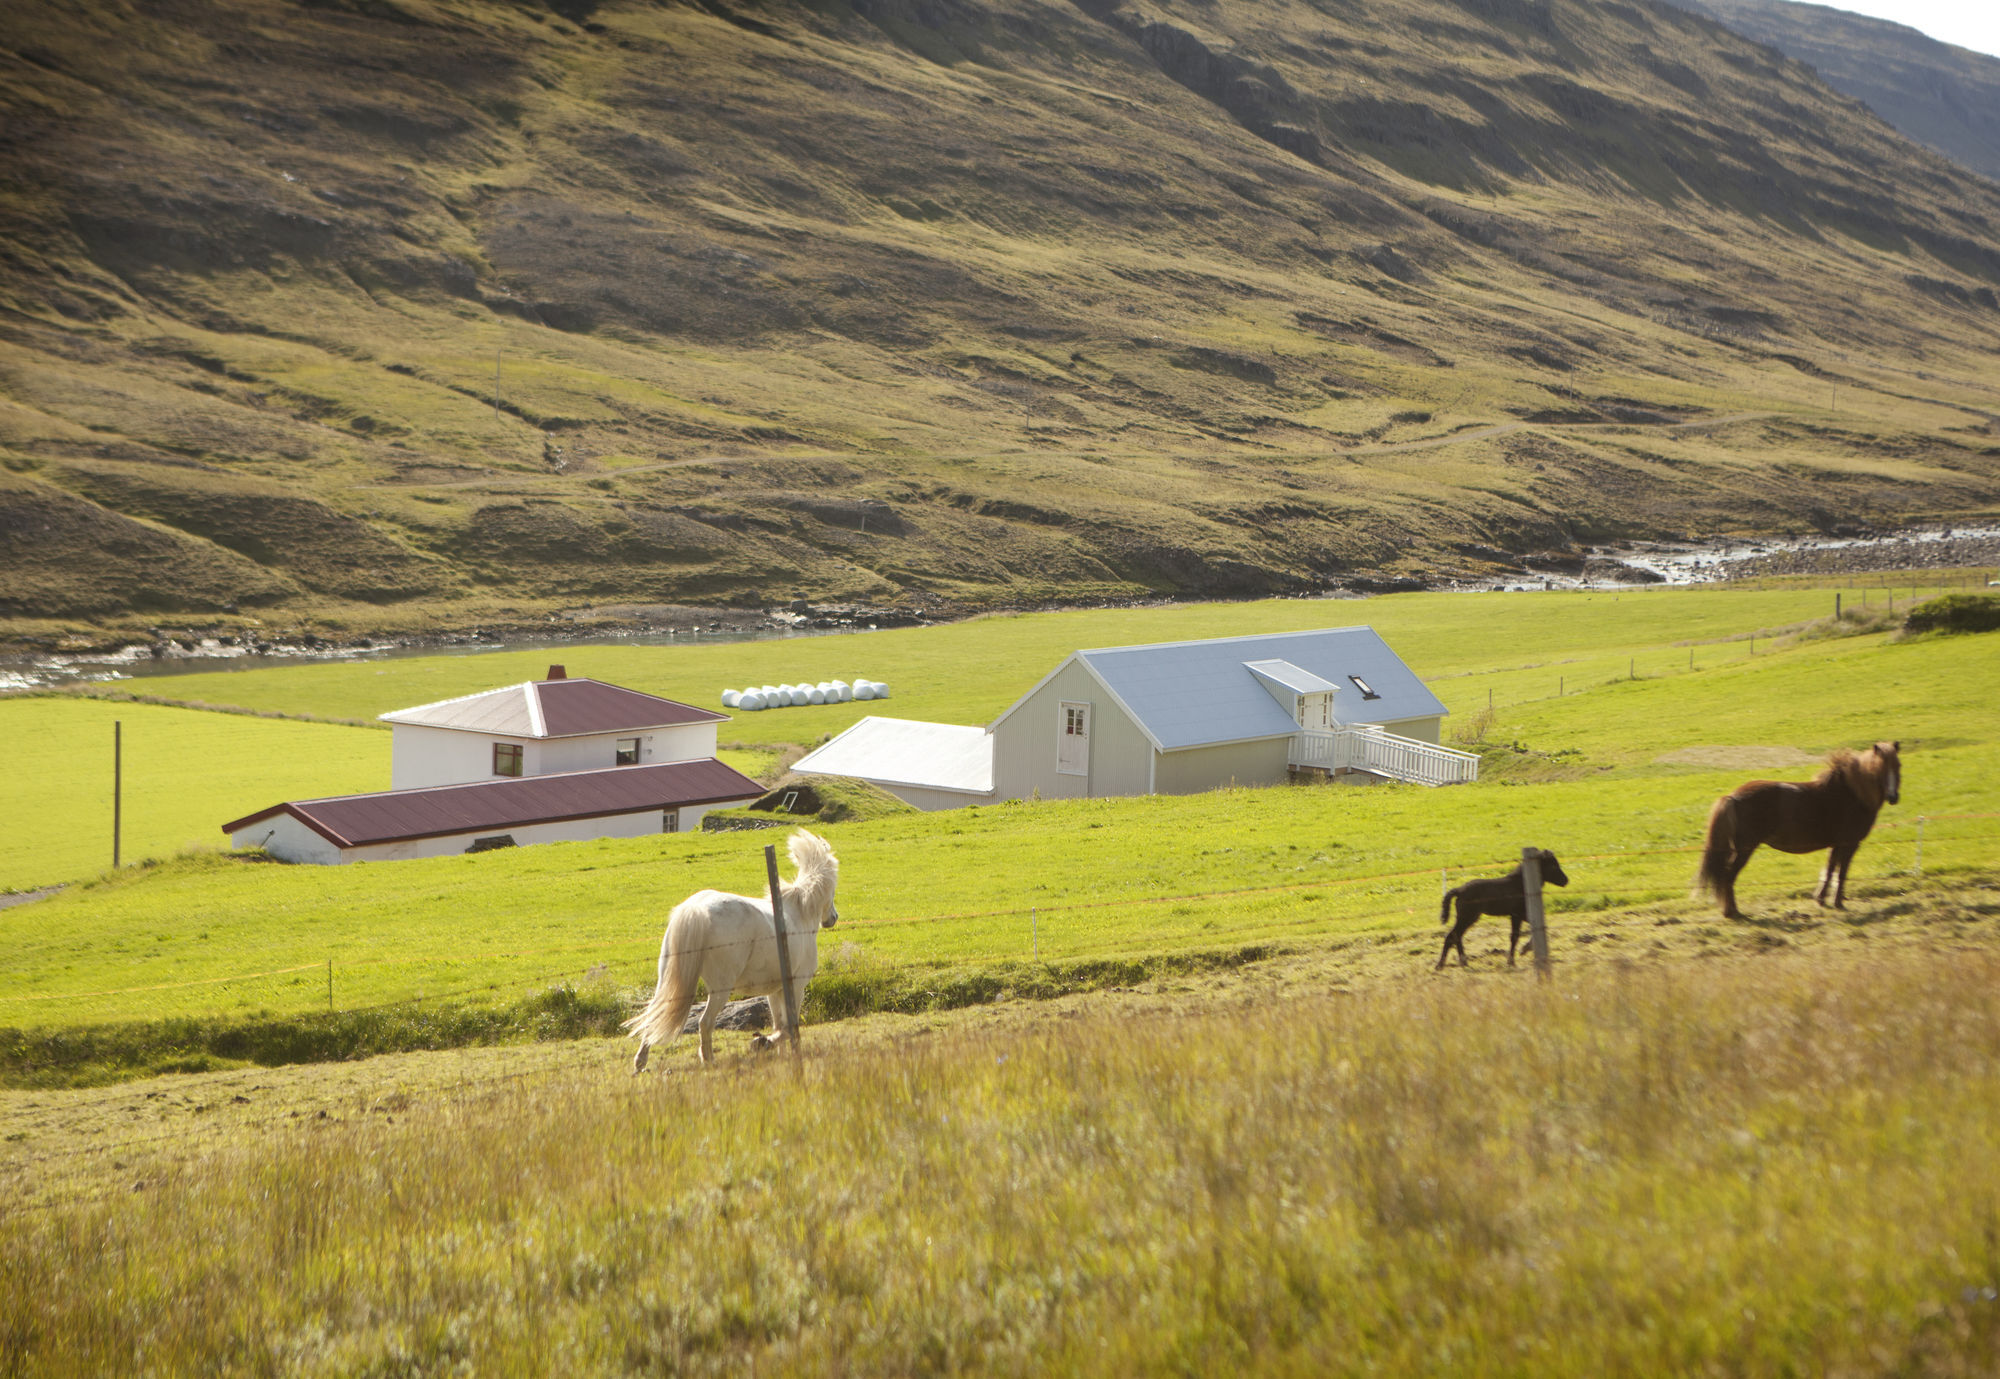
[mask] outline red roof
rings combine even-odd
[[[558,678],[519,684],[381,714],[383,722],[447,728],[511,737],[544,738],[636,731],[687,724],[727,721],[728,715],[586,678]]]
[[[628,730],[700,722],[727,721],[727,715],[586,678],[534,682],[544,720],[546,736],[555,737]]]
[[[617,767],[283,803],[223,825],[228,834],[285,812],[343,848],[696,805],[717,804],[754,798],[763,792],[755,781],[712,757],[689,761]]]

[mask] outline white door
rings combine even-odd
[[[1090,704],[1064,701],[1059,706],[1058,773],[1087,776],[1089,771]]]

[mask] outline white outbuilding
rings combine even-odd
[[[934,809],[1008,799],[1193,793],[1223,786],[1274,784],[1304,774],[1359,780],[1394,779],[1438,786],[1477,778],[1477,756],[1440,745],[1443,705],[1370,626],[1074,651],[986,728],[867,718],[795,764],[794,771],[863,778],[921,808]]]

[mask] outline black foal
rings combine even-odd
[[[1527,923],[1525,888],[1521,866],[1517,866],[1504,877],[1471,881],[1447,891],[1442,902],[1440,924],[1448,923],[1455,900],[1457,908],[1457,919],[1445,940],[1436,968],[1441,969],[1455,946],[1462,966],[1468,965],[1462,937],[1482,915],[1507,916],[1512,920],[1508,959],[1510,967],[1514,965],[1519,942]],[[1568,880],[1552,850],[1541,850],[1538,856],[1543,883],[1566,887]]]

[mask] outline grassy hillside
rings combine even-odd
[[[1855,876],[1866,883],[1915,871],[1921,815],[1924,875],[1974,887],[2000,863],[2000,819],[1990,783],[2000,754],[1988,693],[2000,655],[1991,635],[1893,641],[1880,634],[1793,642],[1753,655],[1730,644],[1726,661],[1605,679],[1557,698],[1552,665],[1446,679],[1486,757],[1484,780],[1474,787],[1276,788],[1174,798],[1026,803],[828,826],[843,861],[842,926],[827,937],[834,995],[854,983],[894,998],[985,970],[989,990],[1032,981],[1032,966],[1359,941],[1417,965],[1431,957],[1441,877],[1504,869],[1527,842],[1557,848],[1577,882],[1553,900],[1561,925],[1615,912],[1598,943],[1697,950],[1738,940],[1684,898],[1696,845],[1712,799],[1748,776],[1803,776],[1829,748],[1895,736],[1906,749],[1906,792],[1862,852]],[[423,996],[504,1005],[558,982],[647,985],[666,911],[700,885],[756,890],[765,835],[724,834],[557,845],[467,857],[339,868],[275,867],[214,856],[124,872],[7,914],[0,1023],[62,1025],[140,1017],[294,1015],[326,1008],[326,961],[332,960],[341,1009]],[[1679,610],[1693,624],[1719,606],[1797,596],[1676,592],[1610,600],[1413,596],[1380,602],[1440,616],[1471,603],[1533,621],[1555,604],[1636,637]],[[1817,858],[1760,855],[1745,881],[1748,906],[1814,929],[1823,919],[1796,906],[1816,876]],[[1008,620],[1012,624],[1138,617],[1111,613]],[[1491,718],[1480,703],[1488,679],[1505,689]],[[958,629],[935,629],[908,635],[946,645]],[[1647,654],[1666,661],[1677,649],[1655,642]],[[1518,642],[1490,636],[1487,655]],[[1912,913],[1896,898],[1882,918]]]
[[[1339,5],[954,3],[475,4],[450,0],[55,5],[14,6],[0,51],[0,162],[0,632],[41,642],[183,623],[403,631],[651,604],[828,598],[985,603],[1165,591],[1271,592],[1367,573],[1491,571],[1532,552],[1647,532],[1790,528],[1994,509],[2000,481],[1988,359],[2000,324],[2000,190],[1913,146],[1803,68],[1681,10],[1557,0]]]

